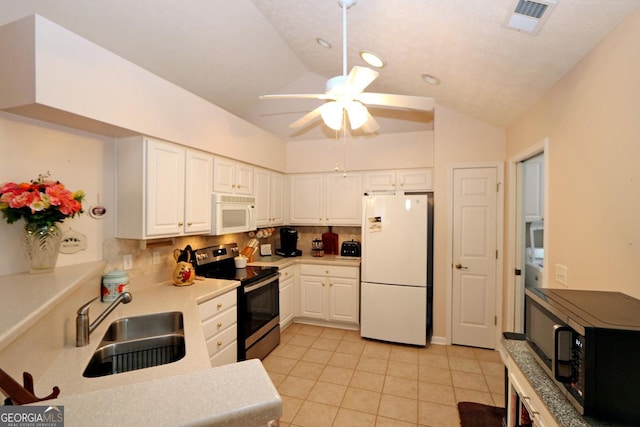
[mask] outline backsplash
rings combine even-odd
[[[158,283],[170,281],[172,273],[176,263],[173,254],[174,249],[184,249],[187,244],[195,249],[218,244],[236,242],[241,250],[250,239],[249,233],[237,233],[220,236],[191,236],[147,241],[147,247],[142,249],[138,240],[120,239],[111,239],[104,241],[103,253],[106,263],[105,272],[123,268],[122,261],[124,255],[132,255],[132,268],[128,271],[131,290],[141,289],[152,286]],[[321,239],[323,234],[330,229],[326,226],[299,226],[294,228],[299,232],[298,247],[305,255],[311,255],[311,244],[314,239]],[[339,245],[344,241],[353,239],[360,241],[361,227],[332,227],[332,232],[339,234]],[[271,237],[258,239],[261,244],[272,244],[274,251],[279,245],[279,228],[277,228]],[[154,264],[154,251],[159,262]]]

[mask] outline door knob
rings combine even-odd
[[[456,269],[460,270],[460,269],[464,270],[468,270],[468,267],[467,266],[463,266],[459,263],[456,263],[455,266]]]

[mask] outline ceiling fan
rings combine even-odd
[[[371,133],[376,132],[380,127],[368,111],[365,104],[389,108],[394,108],[424,111],[432,111],[435,105],[433,98],[427,97],[366,92],[363,91],[378,77],[379,72],[366,67],[354,66],[347,75],[347,9],[356,4],[356,0],[338,0],[338,4],[342,7],[343,29],[343,74],[329,79],[326,84],[326,94],[294,94],[262,95],[259,99],[279,99],[306,98],[328,100],[324,104],[305,115],[290,125],[291,128],[299,128],[306,125],[319,116],[321,116],[325,124],[336,131],[340,130],[348,117],[351,129],[362,128],[363,132]]]

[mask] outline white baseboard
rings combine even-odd
[[[446,337],[444,337],[432,336],[430,342],[431,344],[440,345],[447,345],[447,341]]]

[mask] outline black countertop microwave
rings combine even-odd
[[[580,413],[600,421],[636,425],[640,424],[640,300],[619,292],[556,289],[528,288],[525,292],[525,332],[528,344],[533,351],[535,358],[553,379]]]

